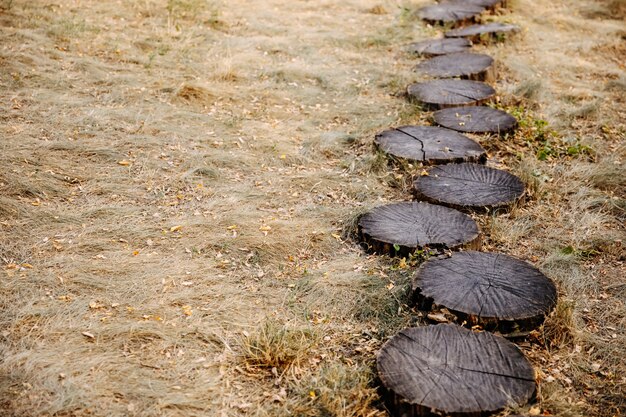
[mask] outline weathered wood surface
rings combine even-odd
[[[525,189],[523,182],[517,177],[505,171],[471,163],[463,163],[461,164],[443,165],[429,168],[424,175],[417,178],[413,184],[413,191],[418,199],[455,208],[493,208],[511,205],[521,198]]]
[[[462,0],[466,3],[484,7],[490,10],[501,8],[506,6],[506,1],[504,0]],[[459,1],[457,0],[447,0],[450,1]]]
[[[529,331],[540,325],[557,303],[557,292],[554,283],[535,267],[519,259],[499,253],[490,253],[469,251],[455,253],[449,258],[429,260],[420,267],[412,281],[413,300],[421,310],[430,310],[433,306],[444,307],[455,314],[460,322],[465,322],[469,325],[481,325],[490,330],[496,330],[505,333]]]
[[[480,416],[511,406],[524,404],[533,397],[536,389],[534,370],[521,351],[511,342],[487,332],[475,332],[453,324],[440,325],[405,329],[385,343],[377,357],[377,367],[380,378],[386,390],[387,405],[394,417],[423,417],[444,414],[458,416]]]
[[[379,149],[395,157],[423,163],[429,165],[467,162],[486,163],[486,152],[482,146],[469,138],[455,131],[435,126],[402,126],[397,128],[386,130],[376,135],[374,142]]]
[[[437,78],[449,78],[458,77],[471,80],[491,82],[495,81],[496,77],[495,67],[493,58],[488,55],[465,52],[460,52],[446,55],[438,56],[424,61],[416,66],[416,70],[421,74]]]
[[[451,2],[441,3],[424,7],[418,10],[418,16],[422,19],[429,23],[437,24],[438,23],[449,23],[454,22],[459,24],[473,20],[477,16],[481,14],[485,9],[485,7],[467,3],[462,1],[449,1]]]
[[[460,52],[465,52],[470,49],[472,44],[468,39],[462,38],[445,38],[441,39],[434,39],[417,42],[409,44],[408,49],[409,51],[422,56],[436,56]]]
[[[477,106],[475,107],[459,107],[440,110],[434,113],[433,118],[438,125],[451,129],[464,132],[479,133],[491,133],[502,134],[511,131],[517,127],[517,119],[511,115],[503,111],[484,106]]]
[[[484,103],[495,96],[496,91],[489,85],[478,81],[451,79],[445,79],[441,80],[434,80],[410,85],[407,89],[408,97],[428,109],[442,109],[450,107],[476,105]]]
[[[465,245],[475,244],[478,240],[479,232],[476,222],[469,216],[454,209],[422,202],[401,202],[377,207],[361,217],[358,223],[361,235],[370,250],[379,253],[387,253],[393,255],[405,256],[417,249],[425,247],[434,248],[454,248]]]
[[[473,25],[466,27],[455,29],[445,32],[444,36],[448,38],[470,38],[475,39],[481,35],[513,32],[517,32],[521,29],[517,26],[512,24],[507,24],[496,22],[492,23]]]

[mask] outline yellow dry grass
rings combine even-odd
[[[377,395],[373,358],[380,343],[414,320],[405,297],[410,272],[389,259],[365,255],[350,239],[356,215],[375,205],[408,198],[406,177],[371,150],[374,133],[390,126],[422,121],[428,117],[398,95],[416,78],[402,45],[437,33],[415,21],[411,11],[427,1],[263,1],[163,0],[119,1],[65,0],[0,1],[0,88],[1,100],[0,245],[0,415],[13,416],[235,416],[371,416],[386,415]],[[500,61],[500,104],[518,112],[529,123],[507,142],[481,138],[494,161],[506,164],[532,184],[529,199],[510,213],[482,216],[485,249],[501,250],[537,262],[559,285],[562,303],[543,328],[523,347],[540,371],[539,409],[559,415],[618,415],[624,408],[625,321],[623,248],[624,192],[624,33],[617,2],[516,0],[497,20],[514,21],[526,29],[522,34],[487,49]],[[544,161],[535,156],[545,147],[535,119],[546,119],[557,134]]]

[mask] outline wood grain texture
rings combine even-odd
[[[402,126],[397,128],[386,130],[376,135],[374,141],[376,146],[384,152],[395,157],[430,165],[467,162],[486,163],[486,152],[482,146],[469,138],[455,131],[435,126]]]
[[[509,132],[517,127],[517,119],[511,115],[503,111],[484,106],[477,106],[475,107],[459,107],[440,110],[434,113],[433,118],[438,125],[451,129],[464,132],[479,133],[488,133],[503,134]]]
[[[529,362],[515,345],[505,339],[486,332],[475,332],[453,324],[404,329],[386,343],[377,356],[377,367],[380,378],[387,391],[386,400],[392,415],[406,417],[431,416],[436,413],[459,416],[479,416],[502,409],[507,406],[522,405],[532,398],[536,389],[534,370]]]
[[[496,330],[506,333],[532,330],[542,323],[546,315],[550,313],[557,303],[557,292],[554,283],[536,268],[524,261],[504,254],[467,251],[452,254],[449,258],[429,260],[420,267],[412,282],[413,300],[422,310],[430,310],[433,305],[447,308],[458,317],[459,322],[466,321],[469,326],[479,324],[490,330]]]
[[[461,106],[467,106],[480,104],[485,102],[495,95],[495,90],[487,84],[477,81],[450,79],[436,80],[413,84],[407,88],[408,97],[428,109],[440,109]]]
[[[364,242],[368,244],[368,248],[377,253],[385,253],[393,255],[405,256],[417,249],[425,247],[436,248],[455,248],[465,245],[470,245],[478,240],[479,233],[478,226],[471,217],[454,209],[422,202],[401,202],[378,207],[361,217],[358,223],[361,236]]]
[[[478,36],[486,34],[504,33],[511,32],[517,32],[521,29],[516,25],[499,23],[498,21],[493,23],[473,25],[466,27],[455,29],[445,32],[444,36],[448,38],[462,38]]]
[[[444,38],[442,39],[434,39],[417,42],[409,44],[408,49],[411,52],[423,56],[436,56],[460,52],[465,52],[469,50],[471,46],[471,42],[469,40],[462,38]]]
[[[463,23],[471,20],[482,13],[485,9],[485,7],[467,3],[460,1],[449,1],[451,2],[442,3],[424,7],[418,10],[418,16],[422,19],[429,23]]]
[[[511,205],[523,196],[525,188],[523,182],[517,177],[505,171],[487,167],[483,165],[470,163],[464,163],[431,167],[425,172],[429,175],[420,176],[413,182],[413,191],[418,199],[455,208],[491,208]]]
[[[465,52],[456,53],[439,56],[426,60],[416,66],[416,71],[424,75],[439,78],[449,78],[458,77],[471,80],[493,82],[496,78],[494,62],[493,58],[488,55]]]

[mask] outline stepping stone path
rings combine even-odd
[[[418,10],[418,16],[422,19],[429,23],[435,24],[448,23],[460,23],[464,21],[469,21],[482,13],[485,9],[485,7],[461,1],[451,1],[449,2],[441,3],[434,5],[424,7]]]
[[[421,310],[446,309],[457,323],[404,329],[385,344],[377,356],[378,373],[386,391],[386,401],[392,417],[423,417],[436,415],[485,416],[509,406],[522,406],[532,399],[536,390],[534,369],[514,343],[488,332],[497,331],[511,337],[521,337],[539,326],[556,305],[557,293],[554,283],[529,263],[503,254],[469,251],[450,254],[449,250],[466,248],[479,242],[479,229],[472,218],[453,208],[501,207],[511,205],[524,194],[524,186],[521,180],[508,172],[484,166],[486,154],[480,145],[458,132],[501,134],[516,129],[517,119],[506,112],[488,107],[475,105],[468,107],[451,107],[434,112],[433,121],[440,126],[404,126],[383,131],[375,137],[375,146],[390,155],[424,165],[435,165],[423,170],[413,185],[416,197],[429,202],[398,202],[375,208],[360,218],[358,223],[360,238],[376,253],[406,256],[421,248],[446,249],[447,257],[432,258],[419,268],[412,282],[412,299]],[[515,26],[496,23],[466,27],[446,32],[446,38],[413,43],[409,48],[420,55],[436,57],[418,64],[417,68],[422,74],[440,78],[459,77],[467,79],[442,79],[410,85],[407,89],[408,96],[430,107],[440,108],[460,104],[466,105],[479,103],[495,94],[495,90],[476,79],[495,79],[493,60],[490,56],[464,52],[470,44],[449,41],[517,30]],[[497,0],[448,0],[419,10],[419,16],[428,23],[451,23],[459,25],[472,20],[487,9],[499,8],[505,2]],[[462,326],[478,326],[488,331],[475,332]]]
[[[425,175],[418,177],[413,184],[414,193],[418,199],[455,208],[491,208],[511,205],[522,197],[524,190],[524,185],[519,178],[507,172],[477,164],[464,163],[459,164],[436,166],[425,171]]]
[[[413,84],[407,88],[407,94],[423,106],[427,108],[441,109],[458,106],[475,105],[483,103],[495,96],[495,90],[487,84],[477,81],[450,79],[445,79]]]
[[[435,57],[428,60],[424,61],[416,66],[416,70],[421,74],[438,78],[446,78],[459,77],[463,79],[492,82],[495,81],[496,76],[493,57],[483,54],[461,52]]]
[[[422,202],[401,202],[378,207],[361,217],[358,223],[360,232],[364,240],[375,253],[405,256],[418,248],[455,248],[473,243],[478,240],[479,232],[477,224],[471,217],[454,209]]]
[[[494,412],[507,406],[524,405],[536,392],[534,369],[522,353],[513,343],[487,332],[475,332],[457,325],[443,324],[439,325],[405,329],[389,340],[382,348],[377,358],[377,367],[380,378],[387,391],[386,403],[396,416],[431,416],[435,414],[478,415],[487,412]]]
[[[557,294],[554,283],[536,268],[519,259],[499,253],[469,252],[453,253],[449,258],[429,260],[421,266],[414,278],[412,286],[414,302],[423,310],[430,310],[434,305],[447,308],[457,316],[459,322],[466,322],[469,326],[477,325],[507,333],[532,330],[541,324],[545,316],[556,306]]]
[[[444,33],[445,38],[466,38],[479,39],[481,35],[491,34],[495,34],[513,32],[519,32],[519,27],[515,25],[499,23],[496,22],[482,25],[474,25],[462,28],[450,30]]]
[[[503,134],[508,132],[517,127],[517,119],[511,115],[503,111],[484,106],[478,106],[474,107],[457,107],[440,110],[434,113],[433,117],[435,122],[439,125],[447,128],[463,132]]]
[[[483,147],[469,138],[455,131],[439,127],[429,126],[402,126],[397,128],[386,130],[376,135],[375,144],[382,151],[395,157],[423,163],[427,165],[468,162],[485,163],[487,156]]]
[[[409,46],[409,51],[422,56],[434,56],[443,55],[451,53],[462,52],[469,50],[472,44],[469,40],[462,38],[446,38],[442,39],[437,39],[411,43]]]

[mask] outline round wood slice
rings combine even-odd
[[[466,21],[470,21],[482,13],[485,9],[484,7],[466,3],[462,1],[451,1],[448,2],[424,7],[418,10],[418,16],[429,23],[449,23],[451,22],[462,23]]]
[[[392,415],[407,417],[442,415],[467,416],[480,416],[511,406],[521,406],[533,397],[536,387],[533,367],[520,350],[511,342],[487,332],[475,332],[453,324],[439,325],[404,329],[384,344],[377,358],[377,368],[382,383],[387,390],[386,401]]]
[[[484,106],[477,106],[475,107],[459,107],[440,110],[434,113],[434,121],[439,125],[451,129],[464,132],[481,133],[491,133],[502,134],[517,128],[517,119],[511,115],[503,111]]]
[[[476,105],[487,101],[495,95],[495,90],[487,84],[478,81],[451,79],[444,79],[412,84],[407,88],[407,92],[410,98],[413,99],[428,109],[441,109],[450,107]]]
[[[422,62],[416,66],[416,70],[422,74],[437,78],[448,78],[457,77],[474,80],[492,82],[496,80],[494,61],[489,55],[464,52],[435,57]]]
[[[464,3],[483,7],[487,9],[492,10],[505,6],[505,0],[464,0]],[[450,1],[459,1],[457,0],[447,0]]]
[[[524,184],[519,178],[505,171],[471,163],[435,166],[426,171],[427,175],[420,176],[413,182],[413,189],[418,199],[455,208],[469,207],[474,208],[490,208],[511,205],[524,194]]]
[[[470,162],[485,163],[487,156],[483,147],[469,138],[457,132],[445,128],[430,126],[402,126],[397,128],[384,131],[376,135],[374,142],[379,149],[393,156],[430,165],[451,163]]]
[[[449,54],[449,53],[464,52],[470,49],[472,43],[468,40],[463,38],[446,38],[442,39],[435,39],[412,43],[409,46],[409,51],[422,56],[435,56]]]
[[[487,34],[495,34],[500,33],[515,32],[519,32],[519,27],[515,25],[496,22],[492,23],[479,25],[472,25],[467,27],[451,30],[444,33],[445,37],[450,38],[472,38]]]
[[[532,330],[539,325],[555,306],[557,301],[557,292],[554,283],[536,268],[522,260],[502,254],[469,251],[452,254],[450,258],[429,260],[420,267],[413,280],[413,299],[421,309],[430,310],[433,305],[446,308],[458,316],[459,321],[472,325],[480,324],[489,329],[507,333]]]
[[[374,252],[405,256],[422,247],[439,248],[455,248],[466,244],[475,243],[479,235],[478,226],[472,218],[454,209],[422,202],[401,202],[378,207],[361,217],[359,221],[359,229],[364,240]]]

